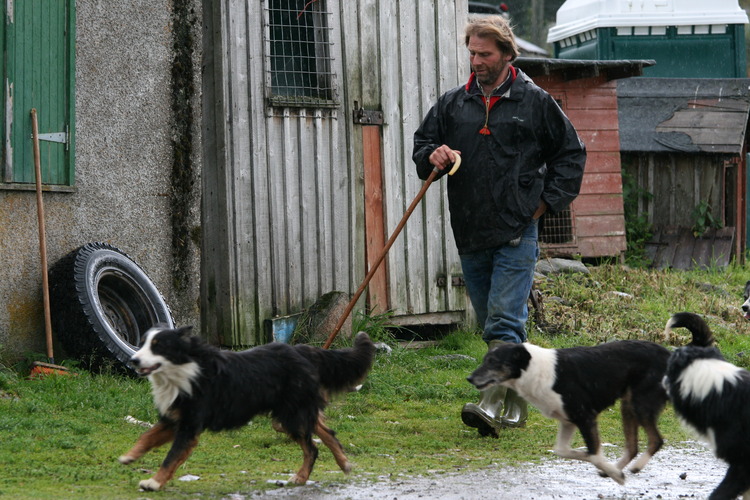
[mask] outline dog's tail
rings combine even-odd
[[[667,337],[671,329],[682,327],[686,328],[692,333],[692,341],[687,345],[702,347],[709,347],[713,345],[715,340],[709,327],[703,318],[695,313],[685,312],[680,312],[674,314],[668,321],[665,327],[665,334]]]
[[[375,357],[375,346],[366,332],[358,332],[354,340],[353,347],[340,349],[327,349],[301,344],[294,347],[317,368],[322,387],[330,394],[351,391],[365,379],[371,368]]]

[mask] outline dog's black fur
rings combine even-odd
[[[664,383],[676,413],[685,426],[691,429],[702,439],[709,443],[716,456],[729,464],[726,475],[710,496],[711,500],[734,499],[743,494],[750,495],[750,373],[726,361],[716,347],[687,346],[675,350],[669,358]],[[681,313],[672,317],[667,324],[667,328],[685,327],[692,332],[709,328],[700,316],[690,313]]]
[[[481,365],[467,379],[480,390],[493,385],[502,385],[512,389],[547,416],[558,420],[559,428],[554,451],[559,456],[587,461],[595,465],[601,473],[623,485],[625,478],[623,469],[638,454],[638,427],[643,427],[648,437],[647,450],[629,470],[639,472],[664,443],[657,426],[658,418],[667,402],[667,396],[662,382],[670,352],[652,341],[624,340],[588,347],[575,347],[559,349],[548,349],[530,344],[503,344],[487,353]],[[621,412],[625,437],[625,453],[616,464],[609,463],[602,454],[597,422],[598,414],[621,399]],[[577,427],[586,443],[587,451],[573,450],[569,444]],[[696,338],[694,342],[704,343],[706,339]]]
[[[152,478],[139,482],[143,490],[158,490],[173,477],[175,470],[189,457],[203,430],[217,431],[242,427],[258,414],[271,414],[276,429],[286,432],[303,449],[303,465],[290,481],[302,485],[309,477],[318,454],[311,435],[316,434],[333,453],[337,463],[345,473],[352,469],[334,432],[324,424],[323,415],[328,395],[353,388],[365,379],[373,363],[375,347],[365,332],[358,333],[351,348],[337,350],[273,343],[238,352],[220,350],[189,334],[190,327],[178,329],[153,328],[147,333],[144,344],[130,361],[138,373],[151,381],[155,403],[159,411],[159,421],[139,439],[132,449],[119,459],[122,464],[132,463],[153,448],[173,441],[172,446],[157,473]]]

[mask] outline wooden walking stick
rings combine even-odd
[[[323,346],[324,349],[328,349],[342,327],[358,300],[377,270],[414,210],[423,197],[429,187],[435,179],[441,170],[435,166],[418,193],[407,209],[401,220],[382,249],[381,253],[375,261],[361,284],[351,299],[344,312]],[[461,158],[458,154],[454,152],[455,160],[453,165],[448,174],[452,175],[459,169],[461,162]]]

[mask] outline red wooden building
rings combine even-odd
[[[641,75],[644,67],[652,65],[653,61],[642,60],[610,61],[569,60],[542,58],[520,58],[514,63],[555,98],[575,126],[587,149],[587,159],[582,188],[579,196],[565,212],[546,217],[545,228],[540,237],[542,252],[547,256],[576,256],[587,257],[622,256],[626,248],[626,241],[621,170],[616,79]]]

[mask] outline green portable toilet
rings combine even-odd
[[[643,77],[714,78],[743,78],[747,76],[744,34],[744,25],[748,23],[748,16],[735,0],[714,0],[708,3],[696,0],[567,0],[557,12],[556,23],[548,32],[548,43],[552,44],[555,57],[563,59],[608,60],[653,59],[657,64],[644,69]]]

